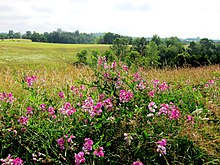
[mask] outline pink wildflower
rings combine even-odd
[[[112,110],[113,106],[111,100],[112,99],[107,99],[103,101],[103,103],[104,107],[108,110]]]
[[[101,109],[103,105],[101,102],[99,102],[95,105],[97,106],[93,106],[93,110],[94,114],[96,114],[100,115],[102,113],[102,109]]]
[[[13,165],[23,165],[23,160],[20,158],[18,157],[12,161]]]
[[[64,145],[65,143],[64,138],[61,138],[57,140],[58,145],[62,151],[64,149]]]
[[[133,97],[134,96],[132,92],[131,91],[121,90],[120,91],[119,96],[120,102],[124,102],[123,103],[130,101]]]
[[[151,112],[155,112],[155,110],[157,107],[155,103],[156,102],[150,102],[148,106],[148,107]]]
[[[103,147],[99,147],[94,151],[94,155],[101,157],[104,157]]]
[[[154,87],[155,89],[159,83],[159,79],[158,81],[157,79],[153,81]]]
[[[45,105],[44,103],[40,105],[40,108],[43,109],[41,110],[45,112],[46,110],[46,103]]]
[[[83,144],[83,148],[82,148],[85,153],[88,154],[90,153],[88,152],[92,150],[93,141],[89,138],[86,138],[84,139],[85,143]]]
[[[64,96],[64,92],[61,92],[58,94],[61,99],[62,99],[66,96]]]
[[[99,97],[99,101],[102,101],[104,99],[105,95],[106,94],[100,94]]]
[[[172,107],[171,114],[170,115],[170,119],[172,119],[177,120],[180,116],[180,112],[177,107],[173,106]]]
[[[25,117],[23,116],[19,118],[18,121],[21,125],[27,125],[28,119],[28,117]]]
[[[56,118],[55,111],[55,109],[51,106],[48,108],[49,116],[52,116],[52,118]]]
[[[154,97],[154,95],[155,91],[153,90],[149,92],[148,95],[150,97]]]
[[[81,163],[85,163],[84,152],[80,151],[82,152],[79,152],[77,155],[75,152],[75,163],[76,165],[80,165]]]
[[[190,115],[188,115],[187,118],[187,122],[193,124],[194,124],[194,118]]]
[[[70,103],[68,102],[66,102],[63,107],[59,109],[62,114],[65,115],[69,116],[76,112],[76,109],[72,107]]]
[[[162,139],[160,142],[160,140],[156,143],[162,146],[166,146],[166,139]]]
[[[22,159],[18,157],[14,159],[13,159],[11,155],[9,154],[6,159],[0,159],[0,160],[3,164],[1,165],[23,165],[23,160]]]
[[[165,149],[166,143],[166,139],[162,139],[162,140],[157,142],[158,146],[157,147],[157,152],[161,153],[160,154],[160,156],[163,155],[167,154],[166,153],[166,147]]]
[[[116,68],[117,64],[115,61],[114,61],[111,66],[112,69]]]
[[[69,143],[70,143],[73,141],[71,140],[76,138],[76,137],[72,135],[71,134],[67,141]]]
[[[124,65],[122,67],[127,73],[128,71],[128,66]]]
[[[160,91],[164,91],[168,89],[168,84],[167,86],[166,82],[163,82],[163,83],[159,85],[159,87]]]
[[[145,165],[140,161],[136,161],[132,163],[134,164],[132,165]]]
[[[32,110],[33,110],[32,106],[30,106],[26,108],[27,112],[26,114],[33,114]]]
[[[207,82],[211,85],[214,84],[214,80],[210,80]]]
[[[35,76],[27,76],[25,79],[29,87],[30,87],[34,84],[32,83],[37,81],[37,77]]]

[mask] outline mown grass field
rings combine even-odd
[[[127,81],[128,78],[133,78],[134,70],[127,75],[122,68],[115,72],[114,68],[109,68],[109,75],[115,76],[117,72],[126,77],[123,81],[124,85],[119,88],[129,91],[129,89],[133,91],[135,99],[129,98],[130,100],[117,104],[118,91],[108,93],[108,89],[102,87],[109,83],[111,88],[115,85],[109,79],[106,83],[104,78],[98,83],[105,82],[97,92],[95,88],[88,89],[87,94],[83,91],[82,98],[76,95],[72,95],[71,86],[77,86],[78,82],[82,80],[86,84],[100,79],[95,77],[92,69],[86,66],[77,67],[72,64],[76,61],[76,53],[85,49],[89,51],[96,50],[103,52],[109,49],[109,45],[72,45],[41,43],[34,43],[27,40],[8,40],[6,41],[0,41],[0,92],[12,93],[16,99],[14,104],[10,105],[1,98],[0,103],[0,134],[2,147],[0,150],[0,159],[5,157],[9,154],[22,158],[26,164],[38,164],[31,159],[31,154],[40,152],[46,155],[41,163],[52,164],[74,164],[74,154],[79,152],[82,147],[83,139],[88,136],[94,140],[94,149],[98,147],[104,146],[105,158],[90,157],[86,156],[87,164],[121,164],[139,160],[146,164],[197,164],[201,163],[218,165],[220,161],[220,99],[219,95],[220,67],[219,65],[194,68],[170,69],[165,69],[161,70],[157,69],[143,70],[142,75],[145,84],[148,88],[141,90],[135,88],[141,80]],[[114,111],[108,111],[103,115],[92,118],[87,114],[76,111],[74,117],[62,117],[58,110],[65,102],[69,102],[79,109],[78,103],[84,104],[84,102],[90,94],[96,103],[99,92],[105,93],[105,95],[115,99],[114,105],[120,107],[121,111],[116,110],[119,107],[113,107]],[[180,108],[181,115],[178,121],[172,121],[165,118],[156,116],[148,120],[147,113],[147,104],[154,101],[159,104],[172,102]],[[56,139],[71,133],[78,136],[76,146],[66,146],[65,152],[60,150]],[[167,152],[167,156],[161,157],[156,153],[156,146],[154,141],[160,140],[162,138],[166,138],[168,143]],[[53,119],[47,114],[42,113],[39,106],[42,102],[57,108],[57,119]],[[169,85],[169,89],[163,92],[151,85],[154,81],[159,79],[160,83],[165,82]],[[25,78],[33,75],[37,77],[37,82],[33,81],[33,86],[28,87]],[[27,125],[23,124],[19,125],[18,120],[21,115],[26,116],[31,120]],[[124,143],[124,132],[133,137],[130,143]],[[192,121],[186,121],[186,115],[192,115],[195,120],[195,125],[188,124]],[[26,115],[26,107],[33,106],[33,114]],[[155,97],[147,97],[151,89],[155,90]],[[59,98],[58,95],[62,90],[67,97]],[[84,119],[88,117],[88,127],[85,127]],[[110,129],[106,133],[105,129],[100,122]],[[108,121],[115,116],[116,121]],[[97,70],[104,74],[106,70]],[[20,131],[25,128],[26,133]],[[14,144],[19,144],[18,149]],[[67,147],[73,147],[70,151]],[[14,137],[13,131],[17,132]],[[135,85],[130,87],[129,83]],[[40,119],[43,123],[36,121]],[[25,156],[20,154],[25,152]]]
[[[106,50],[109,49],[109,45],[98,45],[86,44],[82,45],[78,44],[60,44],[42,43],[38,43],[30,42],[30,40],[3,40],[5,41],[0,41],[0,65],[21,65],[19,66],[26,65],[32,65],[57,66],[55,67],[61,66],[67,64],[71,64],[76,61],[76,53],[80,51],[85,49],[89,51],[96,50],[100,50],[98,51],[102,52]]]

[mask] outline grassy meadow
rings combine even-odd
[[[220,65],[192,68],[170,69],[130,70],[122,64],[118,63],[106,64],[102,58],[94,71],[89,66],[74,66],[73,63],[77,61],[76,53],[85,49],[89,51],[96,50],[103,52],[109,49],[109,45],[78,45],[39,43],[34,43],[27,40],[8,40],[0,42],[0,147],[0,158],[3,163],[22,164],[89,164],[131,164],[135,165],[152,164],[197,164],[216,165],[220,164]]]

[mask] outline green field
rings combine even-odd
[[[42,43],[36,42],[38,43],[30,42],[30,40],[3,40],[5,41],[0,41],[0,65],[32,65],[32,64],[36,65],[55,66],[59,65],[61,66],[67,64],[72,64],[77,61],[76,60],[76,54],[80,51],[85,49],[89,51],[96,50],[100,50],[98,51],[102,52],[109,49],[109,45],[104,45],[86,44],[82,45],[78,44],[60,44]]]

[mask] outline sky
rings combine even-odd
[[[11,31],[24,33],[28,30],[42,33],[45,32],[51,32],[60,28],[64,31],[68,31],[73,32],[77,30],[88,33],[109,32],[136,37],[151,37],[156,34],[162,37],[167,37],[176,36],[180,38],[194,38],[198,37],[203,38],[220,39],[220,0],[0,0],[0,32],[6,32]]]

